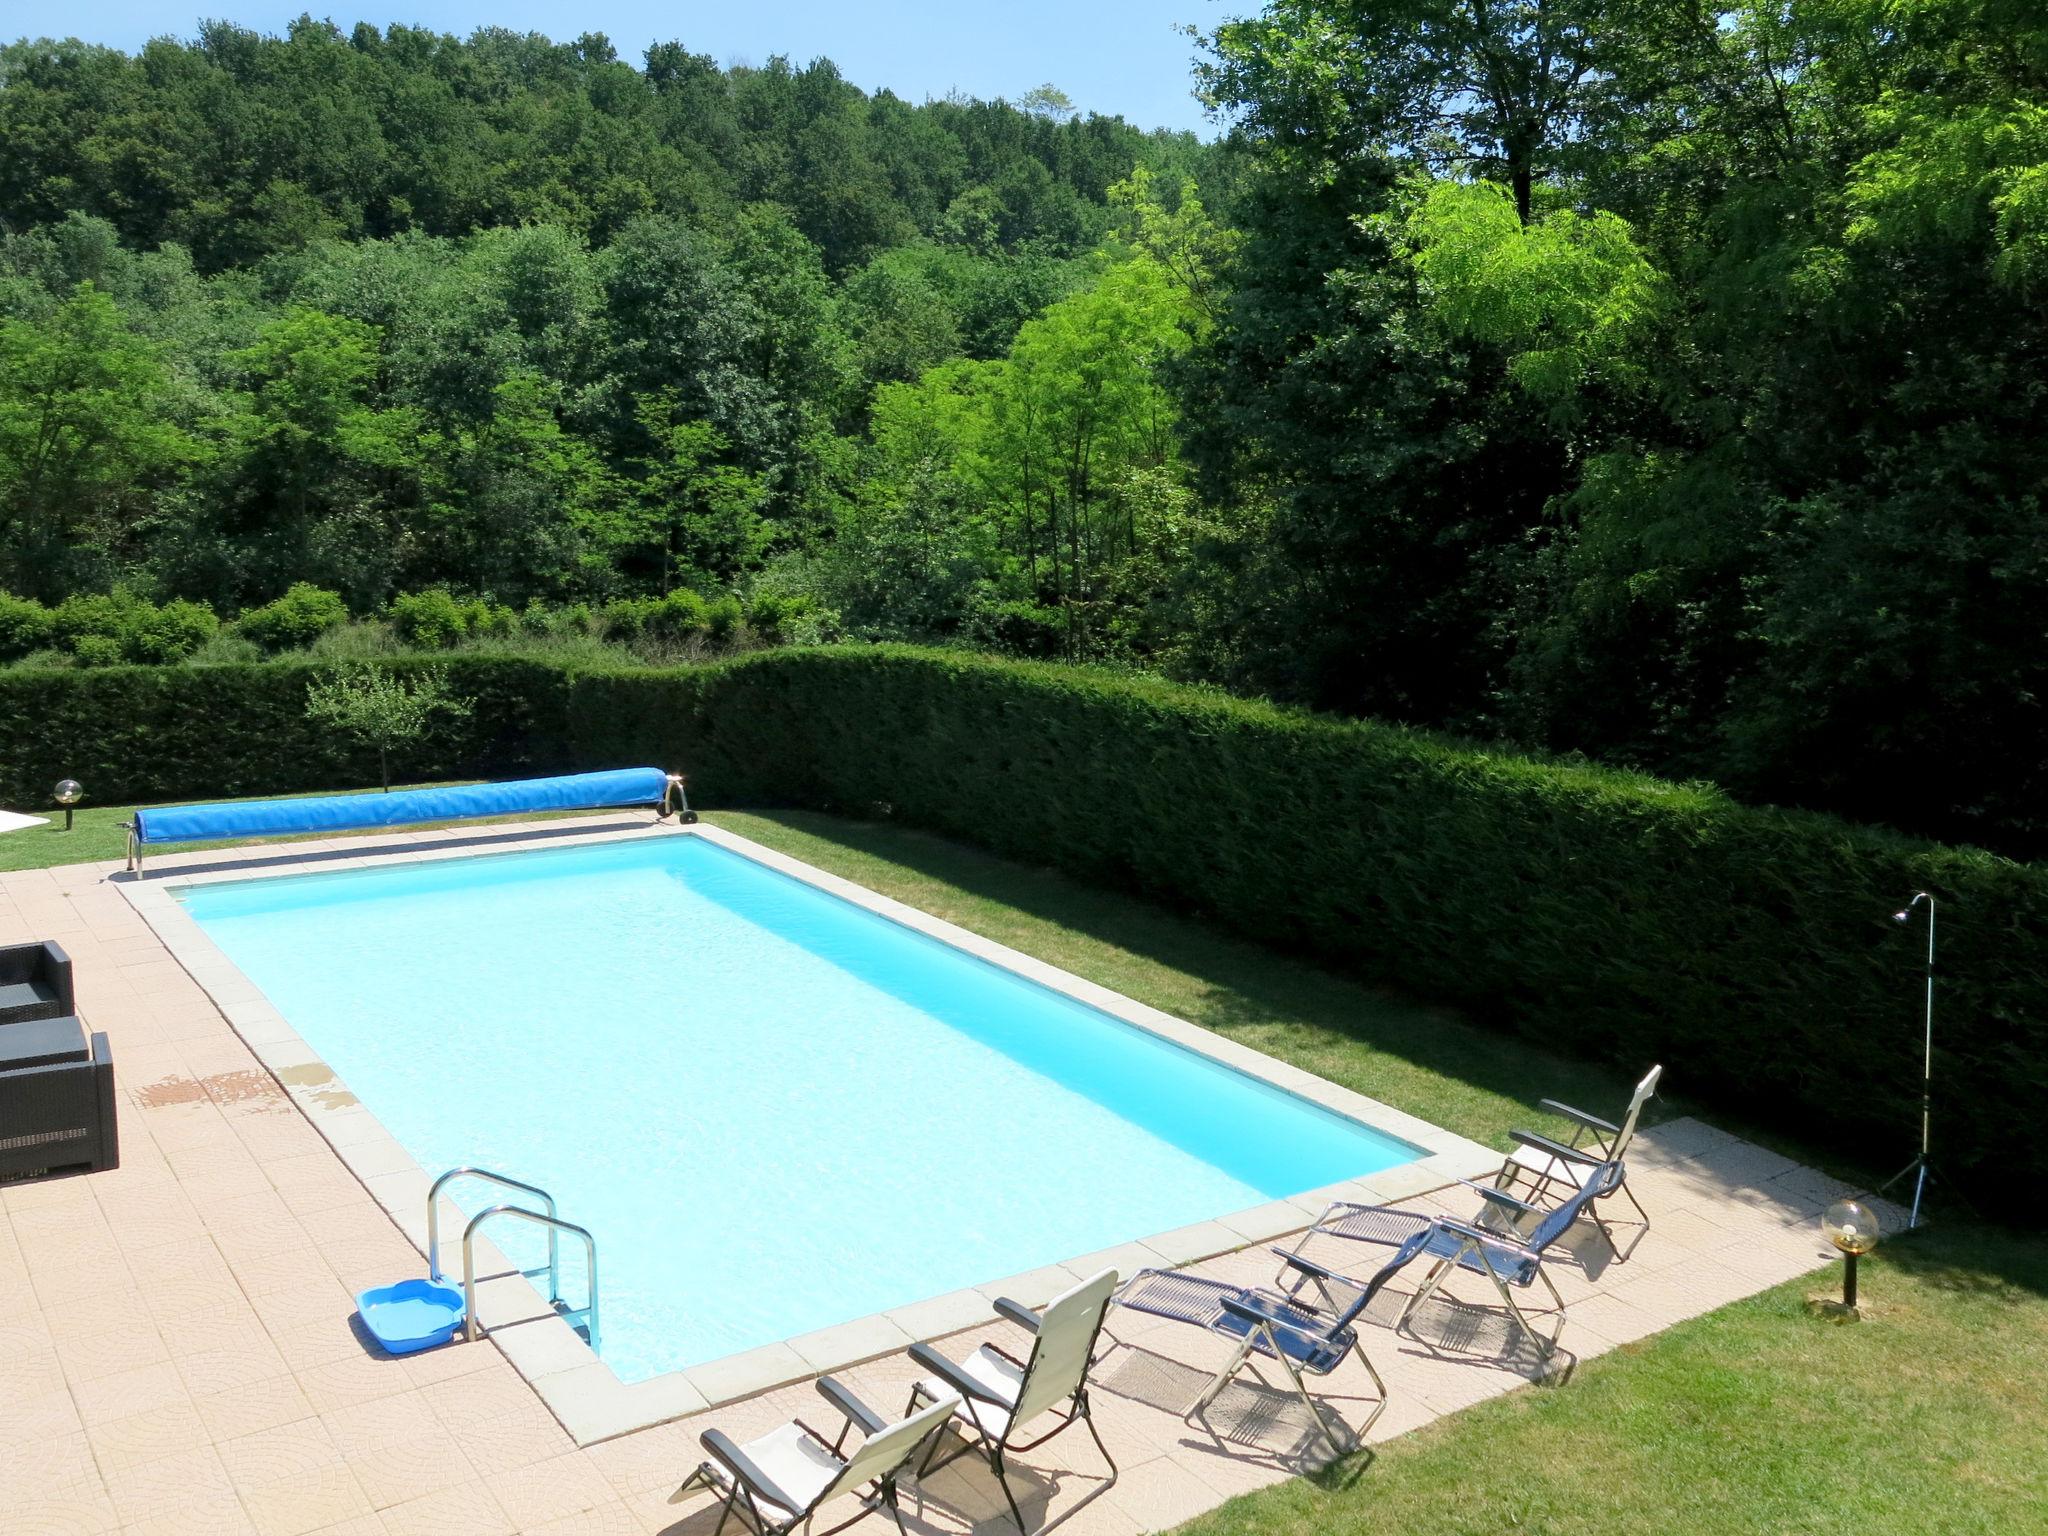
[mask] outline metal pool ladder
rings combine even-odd
[[[462,1236],[465,1341],[473,1341],[480,1336],[475,1298],[474,1235],[484,1223],[500,1216],[514,1217],[545,1228],[548,1234],[547,1299],[552,1308],[584,1336],[594,1354],[601,1352],[597,1252],[594,1236],[585,1228],[560,1218],[554,1198],[545,1189],[478,1167],[464,1167],[446,1171],[433,1182],[427,1197],[427,1221],[430,1279],[443,1279],[438,1260],[438,1200],[444,1187],[457,1178],[475,1178],[539,1200],[542,1211],[511,1202],[490,1206],[468,1220]],[[565,1232],[583,1240],[587,1263],[587,1306],[572,1310],[561,1303],[559,1281],[559,1235]],[[520,1271],[530,1280],[539,1272]]]

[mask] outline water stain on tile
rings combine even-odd
[[[274,1103],[279,1109],[285,1106],[284,1096],[267,1073],[245,1069],[199,1077],[170,1075],[132,1091],[131,1097],[139,1107],[152,1109],[213,1103],[220,1106]]]
[[[166,1077],[131,1092],[131,1097],[138,1106],[144,1108],[160,1108],[207,1103],[209,1096],[203,1083],[198,1079],[174,1075]]]
[[[260,1070],[240,1069],[207,1077],[202,1080],[209,1096],[219,1105],[260,1105],[282,1109],[287,1107],[286,1097],[269,1074]]]

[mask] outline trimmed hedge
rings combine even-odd
[[[301,660],[266,663],[176,667],[108,667],[89,670],[25,669],[0,673],[0,795],[8,805],[45,806],[56,778],[76,777],[97,804],[224,798],[376,784],[376,752],[328,733],[304,716],[307,684],[333,667]],[[518,659],[460,655],[380,662],[398,672],[437,666],[446,671],[451,691],[477,700],[470,718],[441,722],[419,749],[393,764],[394,773],[413,779],[496,776],[551,771],[562,761],[559,729],[568,682],[559,669]]]
[[[1920,929],[1903,935],[1888,914],[1920,887],[1941,898],[1943,979],[1937,1014],[1937,1153],[1950,1173],[1981,1185],[2048,1173],[2048,1149],[2031,1132],[2048,1083],[2048,871],[1807,814],[1738,806],[1712,790],[1516,755],[1383,726],[1329,719],[1106,672],[893,647],[769,651],[698,669],[569,675],[534,663],[454,658],[450,680],[479,707],[418,774],[490,774],[653,762],[686,770],[702,804],[790,803],[893,817],[1193,911],[1238,934],[1292,949],[1629,1071],[1661,1058],[1676,1089],[1879,1164],[1904,1160],[1917,1132]],[[364,766],[292,719],[310,667],[252,667],[0,676],[1,791],[34,804],[68,771],[106,800],[243,793],[365,782]]]

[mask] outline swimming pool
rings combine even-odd
[[[187,913],[428,1172],[475,1163],[551,1189],[565,1217],[593,1230],[603,1252],[604,1362],[632,1382],[1409,1162],[1422,1150],[693,834],[185,887],[177,893]]]

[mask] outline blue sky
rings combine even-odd
[[[130,50],[164,32],[190,36],[200,14],[277,32],[302,11],[330,17],[346,29],[359,20],[405,23],[464,34],[482,24],[540,31],[563,41],[588,30],[607,33],[622,57],[636,63],[649,41],[676,39],[723,62],[758,62],[782,52],[802,63],[821,54],[832,58],[847,77],[867,90],[885,86],[914,101],[950,92],[1013,98],[1043,81],[1058,84],[1084,109],[1121,114],[1139,125],[1208,129],[1190,92],[1191,41],[1174,30],[1179,22],[1211,30],[1222,18],[1258,10],[1258,0],[1042,0],[1007,6],[958,0],[897,0],[866,4],[812,0],[738,0],[718,5],[657,3],[653,0],[355,0],[347,6],[324,6],[315,0],[188,0],[195,8],[183,16],[162,0],[91,0],[79,9],[14,12],[18,20],[0,23],[9,34],[39,26]]]

